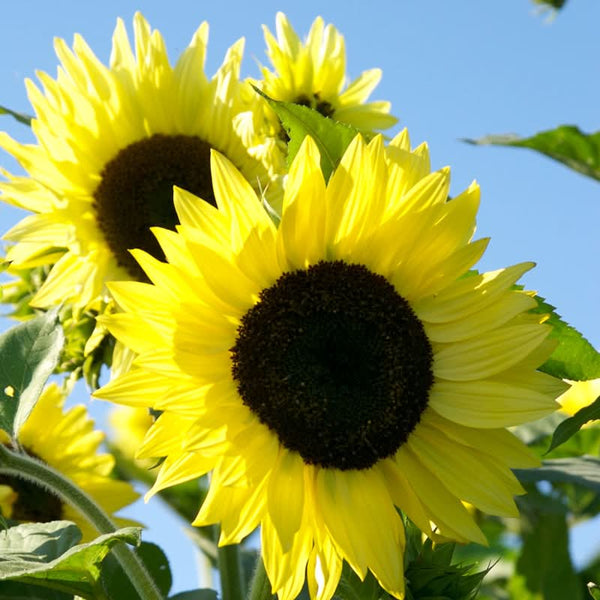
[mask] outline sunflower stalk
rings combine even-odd
[[[256,562],[256,568],[252,580],[248,596],[248,600],[270,600],[273,596],[271,589],[271,585],[268,578],[262,557],[259,555]]]
[[[218,566],[223,600],[245,600],[245,589],[239,545],[235,544],[218,547]]]
[[[106,534],[115,532],[117,528],[103,510],[93,501],[91,497],[53,468],[31,457],[13,452],[4,446],[0,444],[0,474],[25,479],[43,487],[57,496],[81,513],[95,528],[99,534]],[[138,593],[141,600],[163,600],[163,597],[138,555],[124,543],[113,547],[114,556]]]

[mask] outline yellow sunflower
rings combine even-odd
[[[137,451],[141,446],[145,436],[155,419],[147,408],[141,408],[126,406],[116,406],[111,411],[109,415],[109,422],[110,426],[109,437],[111,448],[116,450],[121,453],[123,457],[129,461],[136,462],[141,466],[147,468],[152,465],[152,461],[135,461],[135,455]]]
[[[348,85],[346,73],[346,58],[344,38],[332,24],[325,26],[322,17],[315,18],[304,44],[300,39],[283,13],[279,12],[276,17],[276,39],[266,26],[263,27],[268,57],[274,70],[262,66],[263,81],[258,82],[259,87],[270,97],[277,100],[299,103],[317,110],[324,115],[352,125],[362,132],[368,133],[389,128],[397,122],[396,118],[389,114],[391,103],[386,101],[366,101],[380,81],[382,73],[380,69],[369,69]]]
[[[284,600],[295,598],[307,577],[312,598],[328,600],[336,589],[344,559],[361,578],[370,570],[389,593],[402,599],[404,530],[397,506],[428,535],[485,543],[485,538],[462,501],[495,515],[517,516],[513,496],[524,492],[509,468],[537,466],[539,460],[505,428],[550,414],[565,386],[535,369],[550,355],[549,328],[527,311],[537,305],[531,295],[511,288],[531,262],[481,274],[470,271],[486,248],[487,240],[472,241],[480,191],[475,183],[448,203],[449,169],[431,173],[426,146],[411,151],[407,134],[399,134],[386,149],[380,135],[367,145],[358,135],[327,184],[323,179],[316,143],[306,138],[289,172],[280,227],[276,228],[257,203],[254,191],[225,157],[213,152],[212,171],[218,210],[177,189],[174,200],[181,224],[176,232],[154,229],[168,264],[138,250],[134,254],[152,283],[128,282],[109,284],[123,312],[104,320],[110,331],[138,354],[131,371],[106,385],[96,395],[115,402],[164,411],[148,432],[138,457],[165,457],[152,492],[211,472],[210,490],[194,524],[221,523],[221,544],[237,543],[261,525],[263,559],[273,590]]]
[[[43,72],[37,74],[42,88],[27,80],[27,88],[36,117],[31,124],[38,143],[24,146],[0,132],[0,147],[16,157],[28,175],[11,177],[0,185],[3,200],[32,212],[3,237],[14,244],[6,255],[16,268],[55,262],[49,276],[33,300],[33,306],[44,307],[67,300],[81,306],[89,305],[105,293],[104,282],[113,279],[138,279],[144,275],[127,250],[137,246],[162,259],[162,251],[148,230],[151,225],[173,228],[177,219],[171,199],[174,183],[214,204],[209,164],[210,148],[219,149],[240,169],[256,189],[277,196],[277,187],[268,157],[280,162],[269,142],[255,127],[259,114],[262,120],[262,101],[254,94],[242,94],[239,72],[244,40],[239,40],[229,49],[223,63],[211,79],[203,73],[209,26],[203,22],[173,68],[170,64],[163,39],[138,12],[134,17],[135,53],[132,49],[123,22],[119,19],[114,33],[110,67],[102,64],[79,35],[75,37],[72,51],[62,39],[55,41],[55,50],[61,62],[56,79]]]
[[[570,385],[569,389],[563,394],[557,398],[559,404],[562,412],[572,416],[580,410],[594,402],[600,395],[600,378],[597,379],[584,381],[574,381],[566,380]]]
[[[52,384],[46,387],[30,415],[18,433],[18,441],[27,453],[38,458],[68,478],[90,496],[110,515],[135,501],[139,497],[130,484],[109,477],[114,465],[113,455],[97,453],[104,437],[103,433],[94,429],[94,424],[87,414],[86,408],[81,404],[63,412],[65,397],[57,385]],[[63,519],[75,522],[82,531],[84,541],[88,541],[97,536],[96,530],[73,508],[57,497],[30,482],[10,476],[0,476],[0,507],[4,516],[22,522],[45,522]],[[0,443],[7,443],[9,438],[6,432],[0,430]],[[131,521],[116,517],[114,521],[122,525],[130,525]]]

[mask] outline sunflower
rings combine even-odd
[[[565,380],[570,386],[566,392],[557,398],[557,402],[560,404],[561,412],[565,413],[572,416],[580,410],[588,406],[596,400],[600,395],[600,378],[597,379],[584,381],[575,381]]]
[[[239,72],[244,40],[239,40],[228,51],[222,65],[210,80],[203,73],[209,26],[203,22],[173,68],[170,64],[163,39],[138,12],[134,17],[135,53],[132,49],[123,22],[119,19],[114,33],[110,67],[102,64],[79,35],[74,38],[73,51],[59,38],[54,47],[61,62],[56,79],[38,72],[41,90],[31,81],[25,82],[36,117],[31,124],[38,144],[23,145],[1,132],[0,147],[18,159],[28,176],[10,176],[0,186],[4,200],[34,213],[13,227],[3,238],[13,243],[6,256],[16,268],[46,263],[55,265],[31,304],[42,308],[66,300],[85,307],[103,295],[107,279],[139,279],[144,275],[127,250],[135,246],[162,258],[162,251],[149,231],[150,225],[173,228],[177,219],[171,199],[174,183],[214,204],[210,172],[210,148],[215,148],[226,155],[258,189],[263,190],[270,199],[277,195],[276,174],[267,159],[271,155],[280,164],[268,140],[254,127],[258,117],[262,118],[262,100],[255,95],[242,94]]]
[[[154,418],[148,409],[125,406],[116,406],[110,411],[108,419],[110,424],[109,437],[111,449],[117,451],[127,460],[135,463],[143,468],[148,468],[153,465],[151,461],[135,461],[135,455],[152,423],[154,422]]]
[[[389,113],[392,104],[386,101],[366,101],[380,81],[382,73],[380,69],[369,69],[348,85],[346,74],[346,58],[344,38],[332,24],[325,26],[322,17],[317,17],[311,27],[305,43],[301,41],[284,14],[279,12],[276,17],[276,39],[266,26],[263,27],[268,57],[274,70],[261,66],[263,80],[257,83],[264,93],[273,99],[301,104],[315,109],[325,116],[350,124],[366,134],[392,127],[398,120]],[[272,119],[274,114],[270,111]]]
[[[221,544],[237,543],[260,525],[264,563],[274,592],[284,600],[295,598],[307,578],[312,598],[328,600],[336,588],[344,560],[362,578],[370,570],[387,592],[402,599],[404,530],[397,506],[429,536],[485,543],[485,539],[463,502],[495,515],[517,516],[513,495],[524,492],[509,468],[537,466],[538,460],[506,427],[550,414],[563,384],[536,370],[554,348],[546,339],[550,328],[528,311],[537,305],[531,295],[512,286],[533,264],[529,262],[482,274],[470,270],[485,250],[487,240],[472,241],[480,193],[476,183],[448,203],[449,169],[431,173],[425,145],[412,151],[405,131],[384,147],[381,135],[367,144],[357,135],[327,185],[322,175],[317,146],[307,137],[290,168],[280,225],[277,229],[259,206],[254,191],[226,158],[213,152],[212,171],[218,210],[177,189],[174,200],[181,224],[176,232],[154,229],[169,263],[163,263],[141,250],[134,253],[152,283],[120,282],[109,286],[124,312],[104,320],[110,331],[138,354],[131,371],[98,390],[97,396],[120,403],[163,411],[146,436],[138,457],[165,457],[152,492],[211,472],[210,491],[193,525],[221,522]]]
[[[82,404],[63,412],[65,396],[57,385],[51,384],[45,388],[38,402],[18,433],[18,441],[28,454],[36,457],[68,478],[91,497],[110,515],[135,501],[139,497],[130,484],[109,477],[115,462],[112,455],[97,453],[104,436],[101,432],[93,429],[94,425]],[[0,476],[0,507],[4,516],[20,522],[46,522],[63,519],[75,522],[82,532],[84,541],[88,541],[97,536],[97,532],[75,509],[47,491],[30,482],[11,476]],[[0,443],[9,443],[9,438],[6,432],[0,430]],[[115,517],[115,522],[124,525],[130,525],[131,521]]]

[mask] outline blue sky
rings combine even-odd
[[[317,14],[336,25],[346,38],[349,76],[355,77],[369,67],[383,68],[383,79],[372,98],[390,100],[401,127],[408,126],[413,144],[428,141],[434,168],[451,165],[453,196],[476,178],[482,189],[482,204],[478,220],[478,236],[493,238],[480,268],[494,269],[530,259],[538,266],[524,278],[524,284],[547,298],[567,320],[581,330],[596,347],[600,347],[600,322],[596,316],[600,300],[600,286],[597,268],[600,245],[597,229],[600,221],[600,184],[528,150],[469,146],[459,140],[508,131],[527,135],[562,124],[576,124],[586,131],[599,130],[600,67],[597,25],[600,21],[600,4],[595,0],[571,0],[553,21],[538,15],[529,0],[507,0],[503,2],[382,0],[367,4],[364,0],[281,2],[127,2],[111,0],[100,3],[59,0],[49,3],[24,0],[4,4],[0,15],[0,104],[22,112],[30,110],[22,80],[39,69],[55,75],[58,62],[52,48],[53,36],[63,37],[70,43],[75,32],[81,33],[103,62],[108,60],[112,32],[118,15],[123,17],[130,30],[133,13],[138,9],[164,34],[172,62],[187,45],[196,27],[205,19],[211,26],[206,72],[214,73],[228,46],[241,36],[247,38],[243,74],[258,76],[257,61],[265,62],[261,23],[274,29],[276,10],[284,10],[299,33],[304,35]],[[161,526],[147,536],[165,542],[175,570],[175,591],[194,587],[193,564],[183,537],[161,516]],[[30,140],[28,129],[1,116],[0,127],[21,141]],[[0,205],[0,229],[4,231],[21,217],[16,211]],[[0,152],[0,165],[14,172],[18,168],[9,157]],[[589,545],[578,537],[574,549],[577,556]],[[148,519],[155,520],[158,509],[152,500]],[[87,400],[82,388],[78,400]]]

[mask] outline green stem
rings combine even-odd
[[[90,496],[76,486],[59,472],[48,465],[27,455],[16,454],[0,443],[0,474],[22,478],[37,484],[50,491],[81,513],[93,526],[101,534],[109,534],[118,530],[109,517],[94,501]],[[112,550],[118,561],[142,600],[163,600],[162,595],[137,554],[127,544],[116,544]]]
[[[259,555],[257,559],[256,568],[252,581],[248,598],[248,600],[270,600],[273,596],[270,583],[263,563],[262,556]]]
[[[242,571],[240,554],[238,545],[229,545],[218,548],[218,567],[220,576],[222,596],[223,600],[244,600],[245,596],[244,589],[244,581]]]

